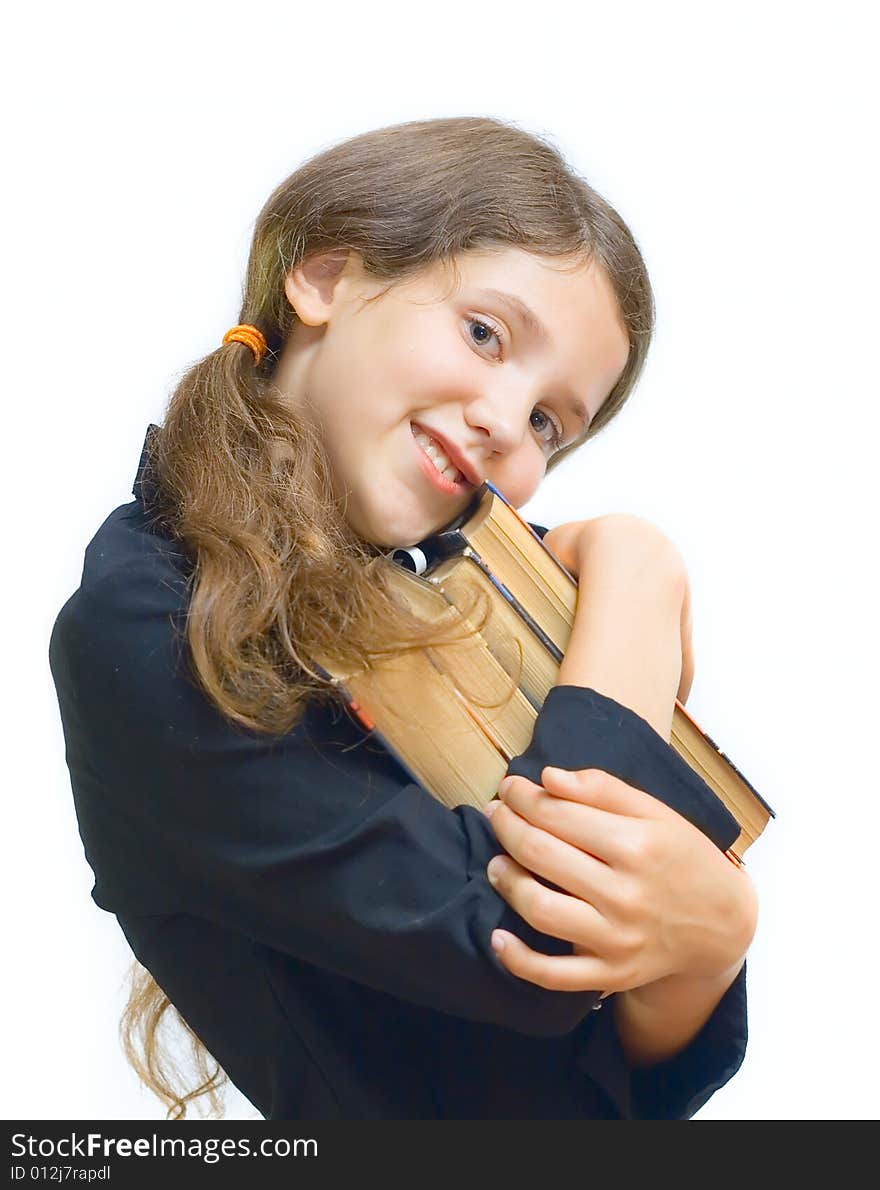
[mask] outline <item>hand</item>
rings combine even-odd
[[[684,705],[690,692],[695,673],[690,584],[683,558],[674,543],[655,525],[645,519],[628,514],[609,514],[600,517],[565,523],[548,530],[543,539],[544,543],[570,573],[580,582],[590,582],[591,588],[604,587],[624,606],[627,601],[619,596],[628,592],[654,589],[655,584],[667,582],[670,575],[680,582],[683,593],[680,622],[681,672],[676,698]]]
[[[494,888],[515,911],[538,931],[573,943],[572,955],[545,955],[506,932],[499,960],[512,974],[548,989],[626,991],[675,975],[709,980],[735,968],[747,951],[756,927],[757,903],[752,882],[744,871],[735,867],[701,831],[657,799],[598,769],[568,771],[544,768],[540,786],[521,776],[509,777],[491,814],[492,830],[507,853]],[[555,884],[549,889],[536,876]]]

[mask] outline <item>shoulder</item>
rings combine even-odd
[[[132,501],[113,510],[98,529],[85,550],[80,584],[59,612],[53,634],[56,638],[67,633],[94,634],[97,645],[117,623],[133,626],[140,617],[183,610],[188,602],[191,565],[172,538],[153,531],[139,501]]]
[[[192,565],[175,540],[157,530],[146,514],[140,501],[135,500],[117,508],[109,514],[86,548],[79,592],[89,599],[110,604],[123,593],[132,595],[154,583],[185,602]]]
[[[80,584],[57,614],[49,641],[49,661],[63,713],[75,711],[82,722],[94,712],[98,722],[109,722],[135,704],[141,714],[153,703],[167,705],[169,686],[178,682],[182,635],[189,599],[190,566],[174,540],[152,531],[140,501],[134,501],[111,512],[86,547]]]

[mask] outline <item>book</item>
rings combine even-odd
[[[395,598],[427,622],[456,624],[462,637],[450,646],[414,648],[358,673],[340,673],[331,660],[319,659],[358,722],[396,756],[413,778],[449,807],[467,803],[481,808],[492,799],[512,757],[524,752],[530,743],[536,717],[557,676],[574,625],[578,583],[533,528],[488,480],[479,487],[469,507],[445,528],[412,547],[389,551]],[[730,850],[738,861],[775,814],[766,801],[688,710],[676,699],[669,744],[721,800],[740,825],[740,833]]]

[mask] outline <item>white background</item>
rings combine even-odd
[[[79,582],[84,547],[109,511],[128,500],[147,422],[160,422],[175,379],[235,322],[252,222],[270,190],[312,153],[354,133],[411,118],[490,114],[548,136],[630,223],[647,258],[659,308],[656,340],[642,384],[620,418],[549,480],[524,513],[542,524],[624,510],[652,518],[678,543],[691,569],[697,673],[688,707],[774,807],[778,816],[748,855],[762,907],[749,962],[751,1044],[742,1069],[697,1115],[703,1119],[877,1118],[877,869],[878,865],[876,492],[878,268],[875,59],[866,3],[449,5],[373,4],[345,13],[329,5],[255,4],[35,5],[6,19],[1,76],[6,130],[3,238],[5,649],[4,1072],[0,1113],[6,1119],[162,1118],[162,1109],[128,1070],[115,1039],[128,953],[113,917],[95,908],[75,821],[46,646],[55,614]],[[258,1118],[249,1103],[230,1092],[228,1119]]]

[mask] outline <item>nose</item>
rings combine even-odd
[[[489,439],[485,444],[491,453],[502,455],[509,454],[519,446],[527,429],[530,415],[535,402],[532,394],[525,385],[518,388],[509,383],[495,383],[484,388],[467,403],[464,412],[465,421],[476,430],[485,432]]]

